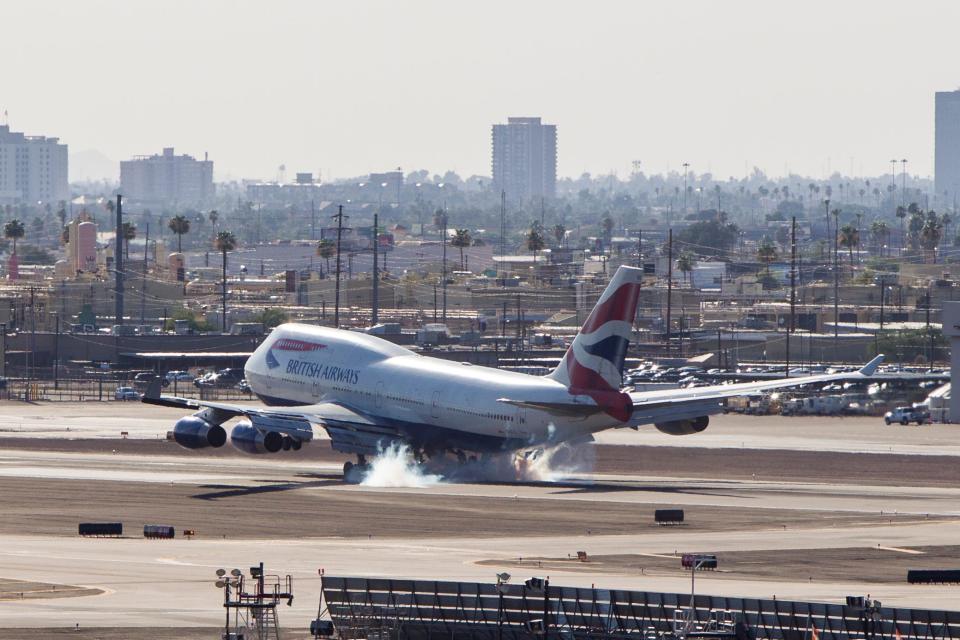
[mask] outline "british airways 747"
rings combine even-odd
[[[547,376],[536,376],[427,357],[371,335],[331,328],[292,323],[278,326],[253,353],[245,366],[246,382],[267,407],[262,408],[168,397],[144,397],[144,402],[197,410],[176,423],[171,435],[178,444],[191,449],[223,446],[228,439],[223,424],[235,417],[243,418],[230,431],[232,445],[249,453],[270,453],[299,448],[313,439],[315,424],[327,431],[334,449],[357,456],[357,463],[344,464],[345,479],[354,480],[371,458],[395,443],[409,446],[419,459],[451,454],[461,459],[507,452],[527,454],[566,442],[588,440],[593,433],[612,428],[652,425],[671,435],[690,435],[707,429],[710,415],[721,412],[725,398],[791,386],[870,376],[883,358],[879,356],[855,373],[821,375],[736,384],[640,392],[622,390],[622,372],[638,300],[642,270],[621,265],[558,366]]]

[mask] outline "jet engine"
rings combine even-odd
[[[275,453],[284,448],[285,441],[291,439],[276,431],[263,431],[255,427],[248,421],[238,422],[231,432],[231,444],[237,449],[251,454]],[[292,443],[288,443],[287,449],[292,448]]]
[[[172,432],[173,439],[178,445],[190,449],[197,449],[209,447],[222,447],[226,441],[226,433],[223,427],[218,424],[212,424],[197,416],[187,416],[177,421]]]
[[[656,423],[655,426],[659,431],[667,434],[679,436],[692,434],[704,431],[707,427],[709,423],[709,416],[701,416],[687,420],[678,420],[660,423]]]

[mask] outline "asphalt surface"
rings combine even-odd
[[[222,620],[221,592],[213,586],[216,568],[245,568],[263,560],[271,572],[293,575],[296,600],[280,612],[283,624],[304,627],[317,611],[320,569],[332,574],[489,581],[504,567],[519,577],[548,574],[554,584],[676,591],[689,590],[689,577],[676,569],[676,554],[690,551],[718,553],[722,571],[698,577],[698,591],[729,595],[840,601],[847,594],[869,593],[889,604],[936,608],[956,606],[951,587],[908,586],[900,577],[907,568],[951,563],[960,530],[960,489],[951,462],[960,450],[960,428],[952,426],[887,427],[878,419],[720,417],[702,434],[680,439],[651,431],[613,431],[563,469],[550,470],[551,481],[453,483],[395,469],[390,486],[345,486],[338,479],[341,458],[322,440],[294,455],[243,457],[229,453],[185,452],[163,441],[180,412],[134,404],[4,405],[0,435],[0,579],[14,583],[54,584],[102,590],[103,594],[5,602],[0,637],[43,637],[42,628],[95,628],[211,628]],[[75,535],[79,521],[123,520],[125,538],[85,539]],[[684,507],[688,519],[683,527],[658,527],[651,521],[654,508]],[[146,523],[175,525],[179,536],[173,541],[147,541],[139,534]],[[587,551],[590,563],[568,561],[578,551]],[[198,531],[193,540],[180,537],[186,527]]]

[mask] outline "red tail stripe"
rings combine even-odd
[[[582,328],[580,333],[592,333],[609,321],[621,321],[632,322],[636,309],[640,291],[640,283],[624,283],[608,299],[596,306]]]

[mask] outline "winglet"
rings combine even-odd
[[[883,362],[884,358],[884,354],[880,354],[871,360],[860,369],[859,368],[859,373],[865,376],[872,376],[875,372],[879,365]]]

